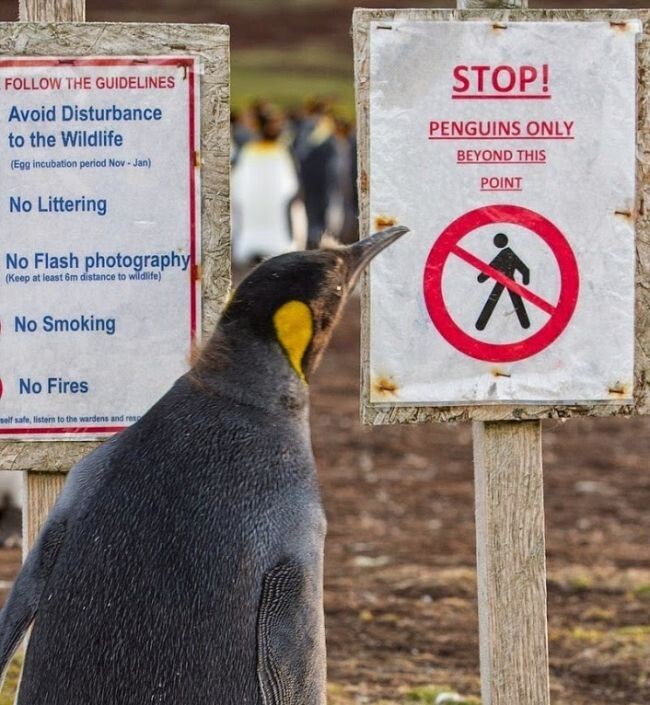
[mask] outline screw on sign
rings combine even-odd
[[[428,256],[424,274],[424,297],[431,320],[445,340],[461,352],[476,359],[493,362],[513,362],[533,356],[551,345],[567,327],[576,307],[579,290],[579,275],[575,256],[565,237],[553,223],[543,216],[529,209],[512,205],[491,205],[472,210],[453,221],[437,238]],[[491,279],[494,284],[471,329],[465,330],[452,317],[443,291],[443,275],[446,267],[452,258],[458,258],[478,271],[476,279],[477,287]],[[536,234],[552,252],[559,272],[560,290],[556,301],[550,301],[536,293],[530,285],[530,268],[510,245],[506,233],[508,225],[521,226]],[[506,291],[512,303],[521,329],[529,329],[530,323],[526,305],[538,308],[548,315],[548,320],[537,330],[523,340],[496,343],[483,340],[475,333],[489,327],[495,307]],[[460,243],[465,237],[482,226],[495,226],[494,233],[490,235],[494,247],[501,251],[489,262],[475,255]],[[522,281],[516,281],[517,273]]]

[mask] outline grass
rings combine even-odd
[[[650,625],[644,624],[642,625],[632,625],[618,628],[614,631],[618,636],[626,637],[641,644],[650,645]]]
[[[435,705],[437,698],[444,693],[455,693],[454,689],[448,686],[425,685],[406,690],[397,700],[366,700],[373,705]],[[359,701],[355,694],[339,683],[328,683],[327,694],[328,705],[356,705]],[[453,705],[480,705],[480,700],[473,697],[468,697],[457,701]]]
[[[410,689],[406,693],[406,698],[409,703],[414,703],[418,705],[435,705],[435,701],[440,694],[446,692],[451,692],[451,688],[447,686],[432,686],[428,685]]]
[[[289,108],[302,105],[306,98],[317,96],[331,96],[335,98],[338,112],[348,119],[354,118],[354,90],[352,56],[344,53],[333,51],[324,46],[310,45],[285,50],[273,49],[252,49],[233,52],[231,59],[231,100],[233,109],[240,110],[248,106],[255,98],[264,98],[284,108]]]
[[[636,598],[643,601],[650,601],[650,584],[642,584],[634,589],[633,593]]]
[[[407,703],[411,705],[435,705],[437,698],[443,693],[455,693],[454,689],[447,686],[437,686],[427,685],[411,689],[406,692]],[[455,705],[480,705],[480,700],[473,697],[467,697],[463,699],[455,701]]]
[[[569,580],[569,585],[572,590],[579,593],[589,591],[593,586],[593,582],[591,578],[587,576],[578,576]]]
[[[551,628],[548,633],[552,645],[559,642],[576,645],[580,644],[598,648],[613,655],[626,653],[636,655],[640,657],[646,655],[650,644],[650,626],[646,624],[609,628],[589,628],[582,626],[576,626],[570,629],[558,628]]]
[[[2,688],[0,691],[0,705],[13,705],[16,693],[21,672],[23,657],[22,652],[18,652],[13,658],[8,668],[6,677]]]

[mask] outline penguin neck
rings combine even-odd
[[[309,386],[299,378],[277,341],[264,341],[251,333],[239,330],[236,334],[225,335],[218,329],[207,346],[194,372],[202,383],[218,393],[244,405],[252,406],[277,415],[307,423],[309,408]]]

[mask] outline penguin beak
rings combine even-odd
[[[375,233],[351,245],[346,248],[346,253],[349,263],[349,273],[348,284],[350,290],[354,287],[362,271],[375,256],[405,234],[409,232],[409,229],[403,226],[395,226]]]

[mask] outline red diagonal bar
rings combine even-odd
[[[551,304],[504,274],[478,258],[466,250],[455,244],[450,250],[456,255],[463,260],[489,277],[497,281],[511,291],[517,294],[550,315],[555,313],[556,307]]]

